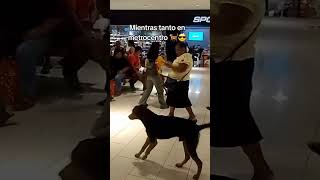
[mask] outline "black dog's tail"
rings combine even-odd
[[[210,123],[208,123],[206,124],[198,125],[198,130],[200,131],[207,128],[210,128],[211,124],[210,126]]]

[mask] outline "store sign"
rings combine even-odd
[[[195,16],[193,20],[194,23],[202,23],[203,22],[210,23],[210,16]]]

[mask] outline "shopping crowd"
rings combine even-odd
[[[170,108],[169,116],[174,116],[175,108],[185,108],[189,115],[189,119],[196,121],[196,117],[192,110],[192,105],[188,96],[190,75],[193,65],[193,60],[192,56],[188,51],[186,43],[176,41],[173,49],[175,56],[172,61],[168,60],[160,42],[153,42],[149,48],[144,52],[140,46],[136,46],[134,42],[129,40],[128,42],[121,43],[120,41],[116,41],[114,45],[111,49],[111,77],[110,75],[111,83],[111,89],[114,88],[112,91],[115,97],[120,96],[125,90],[124,85],[129,81],[131,91],[135,92],[136,89],[135,84],[139,80],[143,86],[143,92],[138,104],[141,105],[146,105],[154,86],[157,91],[157,95],[161,110],[164,109]],[[163,67],[171,69],[169,75],[163,75],[162,72]],[[168,98],[164,98],[166,94]]]

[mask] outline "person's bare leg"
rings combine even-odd
[[[264,157],[261,147],[259,143],[255,144],[253,144],[242,146],[242,148],[245,153],[253,166],[254,170],[254,175],[252,179],[253,180],[272,180],[274,175],[271,169],[267,163]]]
[[[175,116],[174,115],[175,109],[175,107],[171,107],[170,105],[170,111],[168,116],[171,117]]]
[[[191,120],[196,121],[196,117],[194,113],[193,112],[192,107],[187,107],[186,109],[188,112],[190,121]]]

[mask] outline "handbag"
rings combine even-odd
[[[5,98],[3,98],[3,99],[7,105],[12,105],[16,104],[19,94],[18,75],[18,70],[16,62],[14,59],[6,58],[4,58],[0,60],[0,96]]]
[[[173,79],[167,76],[166,80],[164,84],[164,85],[168,90],[169,91],[174,91],[178,85],[179,81],[175,79]],[[185,74],[180,80],[181,81],[191,72],[192,68],[188,71],[189,72]]]

